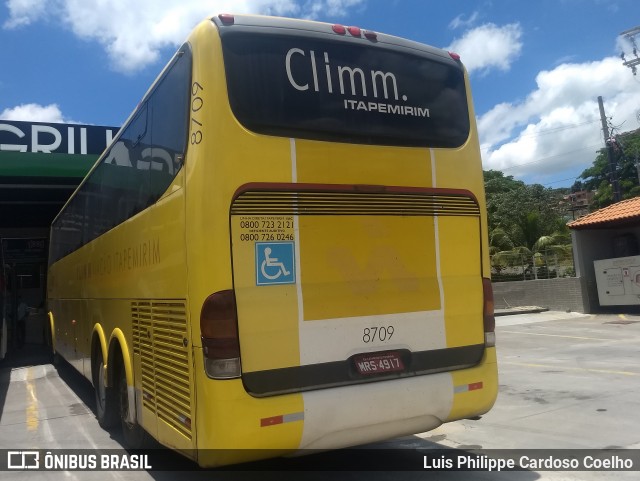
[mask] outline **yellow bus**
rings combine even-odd
[[[478,139],[467,76],[458,56],[430,46],[358,28],[289,19],[225,14],[209,18],[198,25],[164,70],[52,224],[48,281],[48,306],[55,351],[95,385],[98,421],[106,428],[121,423],[127,445],[138,447],[148,435],[207,467],[271,456],[352,446],[430,430],[445,422],[481,415],[493,406],[498,386],[483,180]]]

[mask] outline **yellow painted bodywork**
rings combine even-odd
[[[94,338],[102,352],[106,370],[113,364],[122,361],[128,385],[140,388],[140,379],[135,377],[132,347],[131,302],[135,299],[186,299],[187,271],[185,261],[184,232],[184,189],[180,186],[185,174],[179,174],[169,192],[153,206],[50,266],[48,281],[48,306],[54,320],[53,336],[56,350],[86,377],[93,381],[91,351]],[[158,440],[173,447],[185,449],[193,447],[193,442],[176,442],[176,432],[170,431]],[[155,418],[145,417],[137,421],[150,432],[157,432]],[[112,359],[111,352],[118,352],[122,359]]]
[[[313,284],[308,286],[303,283],[304,317],[306,321],[337,318],[379,315],[440,309],[440,298],[431,294],[438,291],[434,251],[434,225],[422,217],[380,216],[365,216],[323,217],[308,216],[300,218],[300,249],[304,254],[301,260],[301,269],[305,276],[313,280]]]
[[[199,321],[203,301],[213,293],[235,287],[239,318],[253,321],[239,324],[244,372],[300,366],[296,285],[283,285],[263,290],[255,286],[255,243],[239,241],[241,216],[228,217],[231,200],[238,187],[254,182],[388,185],[469,190],[478,200],[482,219],[440,216],[436,221],[423,217],[299,217],[301,270],[313,283],[302,286],[305,322],[323,319],[444,309],[447,348],[483,343],[481,276],[489,277],[489,267],[483,181],[474,113],[470,111],[471,133],[468,143],[457,149],[380,147],[295,140],[295,169],[292,165],[292,140],[254,134],[240,126],[229,106],[220,41],[215,25],[205,20],[188,38],[193,50],[193,77],[204,108],[190,114],[201,126],[202,142],[189,145],[184,166],[166,195],[153,206],[52,265],[49,274],[49,307],[55,318],[56,349],[89,378],[92,334],[102,332],[106,343],[119,342],[127,371],[127,383],[141,392],[140,366],[134,366],[131,300],[179,300],[185,304],[189,338],[192,436],[189,440],[145,409],[139,422],[163,444],[180,450],[206,466],[238,462],[296,450],[302,440],[304,425],[303,419],[261,428],[261,419],[305,412],[304,394],[298,393],[261,398],[249,396],[240,380],[210,380],[205,373]],[[455,395],[449,420],[473,416],[490,409],[498,390],[494,349],[487,349],[482,362],[474,368],[452,372],[453,383],[482,381],[485,389]],[[267,296],[274,309],[266,313],[260,306]],[[439,286],[435,235],[439,237]],[[142,245],[146,247],[148,258],[141,262]]]
[[[448,422],[483,414],[490,410],[496,399],[498,391],[498,376],[496,350],[495,346],[486,349],[481,363],[477,366],[462,370],[452,371],[451,373],[455,387],[467,385],[482,382],[482,388],[478,389],[460,392],[455,394],[453,406],[449,415],[444,421]]]

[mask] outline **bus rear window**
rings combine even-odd
[[[222,39],[230,105],[236,118],[249,130],[264,134],[320,140],[368,144],[451,148],[462,146],[469,134],[469,111],[462,68],[455,63],[425,52],[395,49],[379,45],[273,33],[269,34],[230,30],[223,34]]]

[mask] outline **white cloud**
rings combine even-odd
[[[466,19],[465,19],[463,14],[461,14],[456,17],[450,22],[449,27],[451,29],[456,29],[464,27],[469,27],[475,23],[479,16],[479,12],[475,11]]]
[[[314,18],[321,14],[336,16],[344,15],[348,9],[360,4],[365,0],[182,0],[137,0],[133,9],[130,0],[103,0],[98,2],[82,0],[8,0],[10,18],[4,23],[5,28],[24,26],[41,20],[46,1],[48,18],[53,17],[82,39],[97,42],[103,46],[116,70],[123,72],[133,72],[157,61],[161,49],[168,47],[174,48],[184,41],[191,29],[202,19],[218,13],[248,13],[278,15],[289,15],[306,18]]]
[[[347,15],[348,9],[361,4],[364,0],[308,0],[303,5],[299,12],[301,13],[302,17],[311,19],[316,18],[322,14],[334,17]],[[284,12],[287,13],[296,12],[296,10],[294,9],[289,12]]]
[[[59,123],[68,122],[68,120],[64,118],[57,104],[51,104],[46,106],[38,105],[40,104],[29,103],[6,109],[0,113],[0,119],[4,120],[25,121],[42,122]]]
[[[640,126],[635,117],[640,107],[640,90],[629,69],[625,68],[618,57],[610,57],[599,61],[579,64],[563,64],[551,70],[540,72],[536,78],[537,87],[522,102],[511,104],[507,103],[499,104],[478,119],[478,127],[480,134],[485,169],[503,170],[508,174],[543,183],[558,180],[561,173],[574,176],[591,166],[597,151],[604,145],[597,100],[597,96],[603,96],[605,103],[605,111],[614,126],[621,126],[620,131],[634,130]]]
[[[45,12],[45,8],[47,4],[47,0],[7,0],[6,4],[9,11],[9,19],[4,24],[4,28],[13,28],[28,25],[40,19]]]
[[[521,37],[522,30],[518,22],[499,27],[492,23],[488,23],[468,31],[460,38],[455,40],[445,49],[460,54],[462,61],[469,72],[477,71],[484,74],[491,69],[496,68],[503,71],[509,70],[511,64],[520,54],[522,47]]]

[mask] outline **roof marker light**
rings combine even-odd
[[[361,35],[361,30],[359,27],[351,26],[349,27],[347,27],[347,29],[352,36],[356,37],[360,37]]]
[[[365,30],[364,33],[365,38],[366,38],[373,41],[377,40],[377,33],[373,31],[367,30]]]
[[[341,35],[345,35],[346,33],[346,29],[344,26],[337,24],[336,24],[332,26],[332,30],[336,33]]]
[[[460,61],[461,58],[460,55],[454,52],[448,52],[451,58],[456,61]]]
[[[218,17],[224,25],[233,25],[235,20],[233,15],[231,14],[220,14]]]

